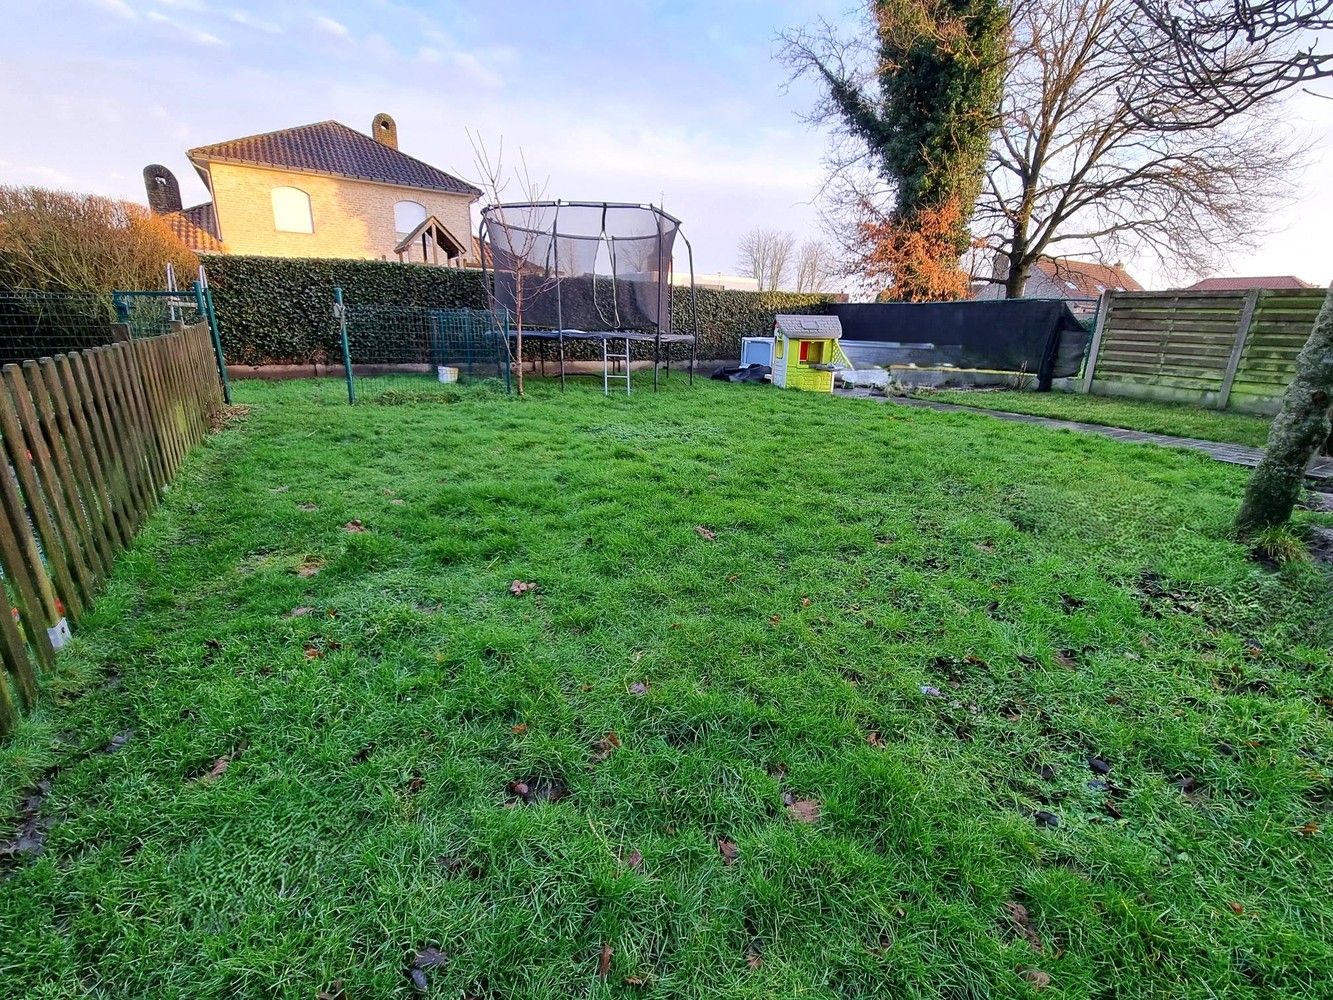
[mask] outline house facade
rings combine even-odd
[[[151,165],[143,171],[149,203],[196,252],[275,256],[398,260],[456,266],[476,264],[472,236],[471,206],[482,193],[469,183],[399,151],[396,124],[388,114],[375,115],[369,136],[333,120],[193,148],[186,154],[211,194],[210,202],[182,208],[177,179],[164,166]]]
[[[1085,317],[1095,314],[1101,294],[1108,291],[1143,291],[1143,286],[1126,272],[1121,263],[1107,264],[1069,258],[1042,257],[1031,268],[1023,294],[1024,298],[1063,299],[1076,316]],[[1004,284],[1008,271],[1008,259],[997,254],[990,281],[973,281],[971,299],[998,299],[1004,297]]]

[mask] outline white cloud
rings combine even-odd
[[[127,20],[137,20],[138,13],[122,0],[91,0],[94,5],[110,13]]]
[[[282,27],[276,23],[259,19],[245,11],[233,8],[223,11],[224,16],[233,23],[268,34],[282,34]]]
[[[178,22],[167,16],[155,11],[145,13],[145,19],[153,23],[170,29],[184,38],[197,44],[208,46],[223,46],[227,44],[219,37],[206,31]]]
[[[332,37],[344,39],[350,37],[350,31],[346,25],[339,21],[324,15],[314,15],[313,20],[316,29],[321,32]]]

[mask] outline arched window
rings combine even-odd
[[[313,233],[313,223],[310,198],[303,190],[293,187],[275,187],[271,193],[275,229],[280,232]]]
[[[400,240],[414,231],[427,217],[425,205],[409,200],[395,202],[394,210],[395,232]]]

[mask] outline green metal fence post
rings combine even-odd
[[[339,323],[342,353],[349,401],[349,405],[355,404],[356,398],[353,371],[351,362],[344,303],[342,290],[340,286],[334,286],[334,312]]]
[[[201,286],[199,282],[194,282],[194,288],[198,313],[207,320],[209,328],[217,366],[223,389],[224,400],[227,405],[232,405],[232,397],[225,359],[220,337],[220,333],[211,293],[211,289]]]

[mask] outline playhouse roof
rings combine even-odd
[[[780,314],[775,317],[775,330],[788,339],[797,340],[817,340],[840,339],[842,334],[841,321],[835,316],[795,314]]]

